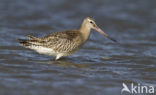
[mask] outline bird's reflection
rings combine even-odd
[[[71,61],[65,59],[61,59],[57,61],[52,60],[51,62],[50,60],[50,64],[55,64],[61,66],[71,66],[79,68],[86,68],[90,65],[81,63],[75,63]]]

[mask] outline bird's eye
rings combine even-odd
[[[92,23],[94,22],[90,21],[91,24],[94,24]]]

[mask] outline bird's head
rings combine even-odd
[[[116,40],[111,37],[99,28],[96,24],[93,18],[88,17],[84,19],[85,27],[87,27],[89,29],[93,29],[99,32],[111,40],[115,42],[118,42]]]

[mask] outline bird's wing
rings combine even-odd
[[[78,36],[79,36],[80,32],[79,34],[79,30],[72,30],[68,31],[56,32],[54,32],[42,38],[45,40],[51,40],[59,38],[60,39],[71,40]]]
[[[55,51],[64,52],[68,52],[73,50],[77,48],[78,48],[82,41],[80,32],[77,30],[73,30],[71,31],[55,32],[49,35],[42,38],[40,39],[45,42],[42,44],[42,46],[54,49]]]

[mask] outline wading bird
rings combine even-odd
[[[53,32],[53,33],[41,38],[34,37],[29,35],[29,40],[23,39],[19,39],[20,44],[25,47],[36,51],[41,54],[45,54],[51,56],[56,56],[55,60],[56,59],[57,60],[64,56],[68,56],[73,54],[77,52],[89,38],[91,30],[91,29],[95,29],[96,30],[108,38],[115,42],[116,42],[116,40],[112,38],[98,27],[95,22],[93,18],[88,17],[84,19],[81,26],[79,30],[70,30],[58,32]]]

